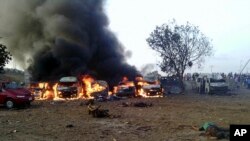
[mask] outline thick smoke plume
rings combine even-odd
[[[155,69],[154,64],[146,64],[142,66],[141,71],[140,71],[143,76],[144,76],[151,72]]]
[[[128,76],[130,78],[134,78],[137,72],[135,68],[127,64],[124,56],[125,52],[122,46],[118,41],[114,34],[108,29],[108,20],[103,8],[103,0],[0,0],[0,36],[4,36],[3,40],[14,57],[15,61],[24,68],[28,68],[34,81],[39,81],[56,80],[62,76],[73,75],[88,74],[93,75],[99,79],[107,80],[111,83],[115,83],[124,76]]]

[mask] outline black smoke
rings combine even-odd
[[[58,80],[61,76],[89,74],[94,76],[98,79],[103,79],[113,84],[120,80],[123,76],[127,76],[132,80],[137,74],[136,68],[127,64],[126,61],[124,49],[115,36],[108,28],[109,22],[104,10],[104,0],[17,0],[0,0],[0,35],[2,34],[8,36],[4,40],[14,57],[16,62],[21,66],[28,69],[31,74],[34,81],[39,81]]]

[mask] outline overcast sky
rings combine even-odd
[[[239,72],[250,57],[250,1],[248,0],[108,0],[106,4],[106,9],[110,22],[110,28],[117,36],[126,49],[132,51],[132,56],[127,60],[130,64],[135,65],[139,70],[143,65],[151,63],[155,64],[160,60],[155,52],[150,49],[145,40],[154,29],[156,25],[161,25],[174,18],[175,18],[178,24],[184,24],[188,21],[192,24],[199,26],[199,28],[207,37],[211,38],[215,53],[214,53],[213,57],[208,58],[205,63],[203,69],[198,69],[195,65],[190,71],[211,72],[211,65],[213,72]],[[250,63],[244,72],[250,72]]]

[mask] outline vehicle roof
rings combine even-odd
[[[77,78],[72,76],[67,76],[69,77],[63,77],[58,81],[61,82],[77,82]]]
[[[148,89],[155,88],[161,88],[161,86],[157,84],[153,84],[151,85],[146,85],[142,87]]]
[[[106,81],[102,80],[97,80],[94,82],[96,82],[102,86],[103,86],[107,87],[108,85],[108,83]]]

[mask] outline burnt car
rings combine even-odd
[[[116,96],[123,97],[135,97],[136,95],[136,90],[135,86],[131,85],[126,85],[133,82],[129,82],[123,83],[125,82],[120,82],[117,88]]]
[[[45,91],[46,87],[46,83],[42,82],[31,82],[28,87],[28,88],[32,95],[34,95],[35,99],[39,99],[43,98],[43,95]]]
[[[163,90],[161,86],[157,84],[152,84],[148,85],[142,86],[143,93],[148,96],[162,96],[163,94]]]
[[[59,97],[62,98],[69,98],[78,97],[79,93],[80,93],[82,88],[82,84],[78,81],[77,77],[69,76],[67,77],[62,77],[59,81],[58,85],[57,86],[57,92]]]
[[[103,80],[98,80],[94,81],[91,85],[91,86],[93,90],[93,93],[92,91],[91,96],[95,98],[95,99],[102,98],[106,98],[108,97],[109,87],[107,82]]]
[[[2,82],[0,88],[0,104],[6,106],[6,108],[10,109],[15,107],[22,106],[24,105],[29,106],[34,99],[34,97],[28,89],[24,88],[19,84],[16,82]]]

